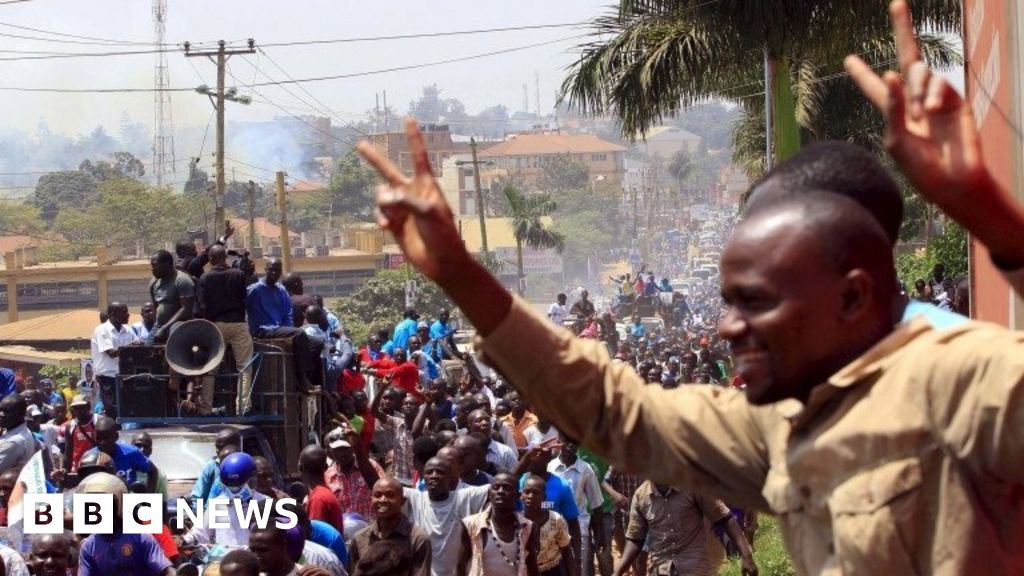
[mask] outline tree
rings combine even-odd
[[[187,193],[207,194],[209,191],[211,183],[208,173],[198,167],[198,159],[196,158],[189,163],[189,176],[183,189]]]
[[[677,188],[681,188],[684,180],[690,175],[694,168],[689,154],[684,150],[678,150],[669,161],[667,168],[668,172],[672,177]]]
[[[37,182],[32,201],[41,211],[42,217],[48,222],[52,222],[63,208],[69,208],[79,211],[84,210],[97,199],[99,184],[96,178],[90,172],[74,171],[62,171],[43,175]]]
[[[825,113],[830,103],[823,93],[833,83],[843,57],[851,52],[867,56],[872,65],[886,65],[896,57],[886,11],[869,2],[849,0],[821,1],[810,7],[802,0],[752,0],[744,2],[706,2],[699,0],[621,0],[613,13],[594,19],[594,40],[582,46],[582,54],[563,83],[562,96],[585,112],[595,114],[613,113],[620,122],[623,134],[632,139],[663,119],[704,101],[722,99],[740,102],[746,114],[765,107],[764,92],[770,94],[774,120],[773,142],[778,160],[796,151],[809,128],[829,125],[834,118]],[[959,60],[949,41],[938,34],[959,31],[961,15],[960,3],[953,0],[939,0],[915,4],[916,27],[930,32],[919,35],[926,56],[933,65],[944,66]]]
[[[417,296],[416,307],[420,310],[434,313],[452,305],[444,293],[438,286],[417,272],[409,270],[398,269],[379,271],[351,295],[336,300],[333,305],[333,310],[344,320],[346,333],[353,342],[358,345],[366,341],[368,335],[380,329],[390,329],[401,320],[405,305],[405,283],[410,280],[415,281],[417,285]]]
[[[372,219],[374,207],[373,186],[377,182],[375,174],[364,165],[356,151],[352,150],[339,159],[331,178],[329,188],[323,193],[321,201],[327,213],[328,227],[333,226],[334,219],[339,217],[355,220],[364,221]]]
[[[440,95],[441,91],[435,83],[430,85],[423,87],[422,94],[419,99],[411,101],[409,107],[409,115],[421,122],[437,122],[446,111]]]
[[[572,190],[588,189],[590,185],[589,167],[584,163],[568,154],[556,154],[543,157],[542,171],[537,181],[537,189],[557,195]]]
[[[542,219],[557,210],[557,204],[548,193],[525,194],[513,186],[506,186],[503,191],[511,210],[512,227],[516,242],[518,287],[520,293],[524,293],[524,280],[523,251],[524,245],[537,249],[554,249],[560,253],[565,249],[565,238],[561,234],[546,227]]]
[[[157,188],[138,181],[126,178],[119,178],[104,182],[100,187],[99,199],[85,210],[61,210],[52,229],[68,239],[81,245],[77,252],[84,254],[90,251],[90,244],[100,239],[106,246],[116,246],[143,254],[159,248],[182,237],[188,228],[202,220],[201,206],[185,195],[178,194],[165,187]]]
[[[45,227],[39,208],[33,204],[8,200],[0,201],[0,234],[37,234],[43,231]]]
[[[567,270],[585,270],[588,259],[594,262],[604,261],[612,251],[623,246],[624,223],[620,208],[622,202],[621,189],[599,183],[593,187],[563,191],[557,195],[558,209],[552,216],[554,221],[553,229],[565,237],[564,265]]]
[[[965,275],[968,271],[968,236],[964,228],[950,220],[946,224],[943,234],[933,236],[925,248],[916,252],[902,254],[897,257],[896,266],[899,279],[905,283],[908,287],[912,287],[916,280],[929,278],[935,265],[941,263],[946,267],[946,277],[953,278]]]

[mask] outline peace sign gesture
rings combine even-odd
[[[424,139],[415,120],[407,119],[405,126],[415,171],[412,178],[407,177],[391,162],[366,141],[360,142],[357,148],[359,152],[383,177],[387,184],[378,187],[378,224],[392,232],[407,258],[429,278],[439,283],[444,275],[456,273],[460,264],[469,258],[458,232],[453,215],[432,172]]]
[[[895,0],[889,6],[900,67],[900,74],[889,70],[879,77],[858,55],[848,56],[844,63],[846,70],[868,100],[880,110],[888,122],[886,146],[920,194],[956,217],[969,207],[971,193],[991,184],[982,157],[981,148],[971,108],[945,79],[931,71],[923,60],[915,38],[910,10],[904,0]]]

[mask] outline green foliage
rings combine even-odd
[[[620,212],[621,199],[619,190],[609,186],[596,185],[593,190],[586,189],[570,190],[563,192],[557,196],[558,208],[552,216],[554,221],[553,229],[563,235],[566,241],[563,262],[567,270],[585,270],[588,257],[595,263],[603,261],[610,249],[621,246],[627,226],[623,216]]]
[[[737,108],[728,108],[720,103],[709,103],[691,107],[672,120],[672,124],[699,136],[703,139],[703,145],[710,150],[721,150],[729,147],[732,127],[742,112]]]
[[[83,210],[96,200],[98,193],[99,183],[93,175],[87,172],[75,171],[66,171],[44,174],[37,182],[32,201],[41,210],[43,219],[51,223],[62,209]]]
[[[368,220],[372,218],[374,207],[373,187],[377,180],[374,172],[367,168],[356,151],[352,150],[339,159],[331,179],[329,188],[323,195],[322,201],[326,206],[329,215],[333,217],[346,217],[357,220]]]
[[[37,234],[44,229],[44,225],[39,208],[32,204],[15,201],[3,200],[0,204],[0,234]]]
[[[556,198],[562,193],[575,190],[587,190],[590,184],[589,167],[583,162],[573,158],[568,154],[558,154],[544,157],[542,172],[537,181],[537,189],[554,194]]]
[[[77,366],[44,365],[39,371],[39,378],[49,378],[53,380],[55,385],[66,383],[72,377],[76,378],[80,377],[80,372],[81,368]]]
[[[775,518],[765,515],[758,516],[759,525],[755,537],[755,548],[754,557],[761,576],[793,576],[795,572],[786,549]],[[739,559],[730,559],[719,572],[721,576],[740,576],[742,572]]]
[[[100,241],[109,246],[119,246],[131,251],[134,247],[145,253],[163,247],[165,243],[181,237],[187,228],[202,219],[201,205],[188,195],[177,194],[166,188],[155,188],[134,180],[122,178],[106,181],[100,187],[99,199],[85,210],[61,210],[52,229],[70,240],[84,244],[75,248],[75,255],[83,255],[93,252],[87,243]]]
[[[912,287],[917,279],[929,279],[935,265],[940,263],[944,264],[947,277],[952,278],[966,275],[968,268],[968,235],[962,227],[950,220],[945,226],[944,234],[933,236],[929,245],[925,249],[910,253],[898,255],[896,261],[898,278],[905,283],[908,287]]]
[[[333,309],[343,321],[346,332],[356,345],[360,345],[366,341],[367,335],[376,330],[386,328],[390,331],[401,319],[405,306],[405,284],[407,280],[415,280],[418,286],[416,308],[424,317],[436,315],[440,309],[451,305],[441,289],[422,275],[409,269],[381,270],[349,296],[338,299],[333,303]]]

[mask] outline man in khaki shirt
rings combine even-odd
[[[762,208],[740,225],[723,253],[721,272],[727,310],[718,330],[732,345],[738,372],[748,384],[747,392],[696,385],[669,390],[648,386],[630,368],[612,363],[603,347],[556,330],[526,303],[508,294],[466,251],[429,166],[422,136],[412,122],[406,125],[417,170],[409,180],[364,142],[359,150],[389,182],[379,193],[380,222],[394,234],[410,261],[449,293],[484,338],[483,352],[536,409],[559,428],[623,470],[717,496],[731,503],[776,514],[799,574],[1012,574],[1024,572],[1024,557],[1016,551],[1022,522],[1019,485],[1024,479],[1024,335],[976,322],[938,332],[922,319],[899,325],[892,304],[896,297],[891,245],[880,224],[857,203],[834,194],[811,193]],[[985,169],[968,107],[940,76],[930,76],[917,51],[906,5],[898,0],[892,7],[903,78],[889,72],[882,78],[853,56],[846,63],[852,77],[890,121],[889,148],[914,185],[988,247],[994,260],[1005,269],[1024,268],[1024,211]],[[1007,276],[1020,293],[1021,275]]]

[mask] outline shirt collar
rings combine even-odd
[[[386,539],[396,534],[405,537],[410,536],[412,528],[410,520],[403,514],[401,514],[398,522],[392,530],[385,534],[382,531],[376,519],[373,523],[373,533],[377,538]]]
[[[775,405],[777,411],[791,421],[805,421],[816,414],[819,408],[841,391],[854,387],[869,380],[880,372],[892,361],[895,354],[911,341],[932,330],[930,322],[924,317],[919,316],[910,321],[898,325],[895,330],[878,342],[867,351],[832,375],[824,384],[813,388],[806,404],[794,399],[781,401]]]

